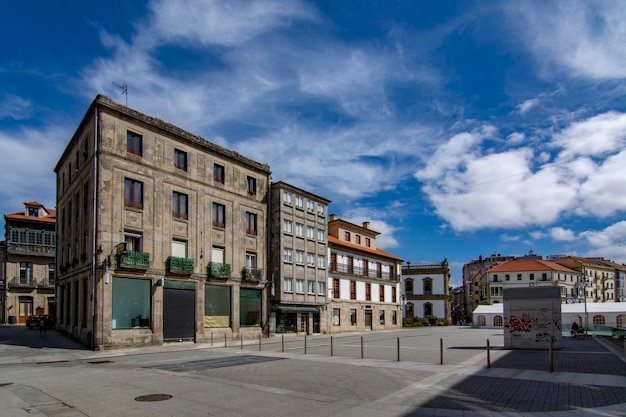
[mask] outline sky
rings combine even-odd
[[[611,1],[461,1],[233,0],[65,1],[61,3],[37,1],[5,2],[0,19],[0,174],[0,213],[22,211],[23,202],[36,200],[50,208],[55,206],[55,164],[95,96],[101,93],[144,113],[164,120],[271,167],[273,181],[284,181],[333,201],[328,212],[358,224],[370,220],[379,247],[412,263],[450,261],[453,286],[462,283],[461,266],[482,255],[555,255],[600,256],[623,264],[626,260],[626,2]]]

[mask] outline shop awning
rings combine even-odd
[[[309,306],[293,305],[275,304],[275,309],[285,313],[319,313],[319,308]]]

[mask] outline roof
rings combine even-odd
[[[557,259],[556,262],[557,262],[563,259],[571,259],[575,261],[580,263],[582,265],[592,265],[597,266],[603,268],[607,268],[609,265],[606,264],[605,261],[599,258],[586,258],[574,256],[565,256],[567,257]]]
[[[555,262],[535,259],[519,259],[517,260],[513,260],[505,261],[491,268],[488,272],[507,272],[530,271],[546,271],[548,270],[565,272],[570,273],[578,273],[578,272]]]
[[[393,259],[401,262],[404,260],[396,256],[380,249],[374,249],[355,244],[348,242],[342,241],[335,237],[329,234],[328,239],[328,243],[333,245],[340,246],[351,249],[370,253],[377,256]]]
[[[28,221],[32,222],[55,223],[56,219],[56,210],[47,208],[42,204],[36,201],[24,202],[25,207],[35,207],[44,209],[47,214],[43,217],[27,216],[24,211],[6,214],[4,215],[5,219],[16,220]]]

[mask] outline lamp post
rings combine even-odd
[[[585,322],[584,328],[585,332],[585,335],[587,335],[588,327],[588,319],[587,302],[586,297],[587,299],[586,288],[589,286],[590,282],[585,278],[581,277],[579,281],[579,302],[580,300],[581,292],[582,294],[584,304]]]

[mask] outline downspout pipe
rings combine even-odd
[[[97,250],[97,218],[98,190],[99,156],[98,152],[99,146],[98,142],[99,136],[99,117],[98,108],[94,106],[94,136],[93,159],[93,188],[92,211],[92,268],[91,272],[92,280],[91,304],[92,326],[90,346],[90,350],[95,350],[96,328],[96,316],[95,312],[96,306],[96,296]]]

